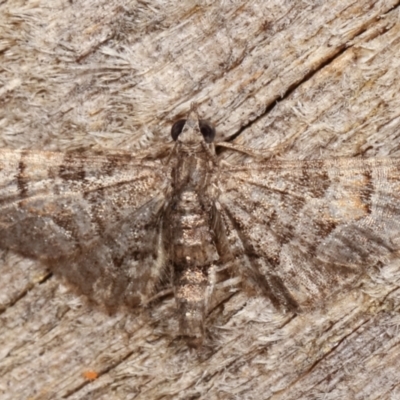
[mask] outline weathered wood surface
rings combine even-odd
[[[333,156],[400,156],[400,2],[396,0],[373,1],[295,2],[269,1],[197,2],[65,0],[21,2],[12,0],[0,3],[0,146],[59,150],[94,147],[116,149],[145,148],[160,140],[169,140],[170,122],[187,111],[191,101],[199,101],[202,114],[217,125],[219,139],[230,140],[261,150],[278,146],[277,156],[290,159],[327,158]],[[42,269],[38,263],[9,254],[2,254],[0,268],[0,399],[190,399],[400,399],[399,261],[369,274],[356,287],[329,300],[324,307],[301,315],[288,315],[274,309],[268,300],[238,290],[212,310],[208,318],[214,345],[202,353],[188,350],[184,342],[174,339],[173,299],[164,301],[145,312],[109,316],[87,304]]]

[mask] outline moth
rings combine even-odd
[[[235,166],[221,160],[215,149],[220,145],[252,155],[252,151],[226,143],[214,144],[215,128],[200,117],[194,104],[186,119],[177,121],[170,132],[174,143],[163,144],[157,149],[135,154],[116,152],[105,154],[82,152],[64,153],[0,149],[0,247],[39,260],[55,273],[63,276],[82,293],[111,310],[145,305],[164,283],[173,288],[181,334],[190,346],[201,346],[205,336],[205,321],[218,270],[227,266],[240,278],[243,285],[269,298],[276,307],[296,312],[320,304],[332,291],[372,267],[377,267],[400,255],[400,159],[339,159],[303,161],[287,161],[255,156],[253,162]]]

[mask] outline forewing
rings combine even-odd
[[[102,303],[112,309],[121,304],[136,304],[149,293],[163,266],[163,251],[161,241],[161,213],[169,183],[160,162],[136,159],[129,154],[99,155],[90,155],[86,153],[60,153],[28,151],[0,150],[0,248],[9,249],[26,256],[39,259],[56,272],[63,275],[82,292],[97,302]]]
[[[379,265],[398,255],[400,247],[400,161],[396,159],[336,159],[323,161],[273,161],[247,165],[241,168],[225,166],[221,172],[219,205],[225,233],[238,269],[275,302],[291,309],[313,307],[328,295],[363,272],[369,267]]]

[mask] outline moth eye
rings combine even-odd
[[[171,129],[171,136],[174,141],[176,141],[181,132],[186,122],[186,120],[185,119],[181,119],[174,123]]]
[[[213,125],[211,125],[208,121],[202,120],[201,121],[200,119],[199,124],[200,129],[205,141],[208,143],[214,142],[213,141],[215,137],[216,131]]]

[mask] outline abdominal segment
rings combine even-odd
[[[180,323],[180,334],[188,339],[188,343],[196,346],[202,343],[204,332],[204,321],[207,310],[210,281],[209,272],[212,265],[219,257],[214,242],[214,233],[210,225],[210,214],[196,192],[192,190],[181,191],[170,208],[167,228],[169,235],[170,260],[173,272],[173,283]]]

